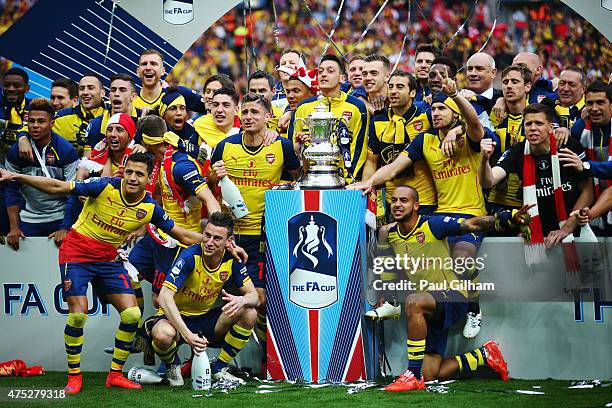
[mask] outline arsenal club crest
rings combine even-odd
[[[418,120],[413,122],[413,126],[415,130],[420,131],[423,129],[423,122],[422,120]]]
[[[146,217],[147,213],[147,211],[143,209],[138,209],[136,212],[136,217],[139,221],[140,220]]]
[[[55,163],[56,159],[56,157],[53,151],[49,151],[45,153],[45,161],[47,165],[52,165]]]
[[[221,271],[219,275],[220,280],[224,282],[227,280],[228,276],[228,272],[226,271]]]
[[[275,160],[275,154],[273,153],[270,153],[266,154],[266,160],[269,164],[273,164]]]
[[[343,111],[342,116],[343,117],[349,122],[352,117],[352,112],[348,111]]]
[[[415,237],[418,243],[424,243],[425,239],[425,235],[423,231],[420,231],[415,234]]]

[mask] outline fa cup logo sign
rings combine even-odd
[[[323,213],[311,211],[298,214],[291,218],[288,223],[289,241],[289,266],[290,272],[289,281],[289,297],[292,302],[300,306],[310,309],[317,309],[329,306],[337,301],[337,223],[335,219]]]

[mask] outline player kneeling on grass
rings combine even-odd
[[[233,221],[227,213],[215,212],[209,218],[204,230],[205,240],[180,252],[164,282],[158,297],[160,308],[152,329],[153,347],[161,360],[170,366],[166,374],[171,386],[180,386],[184,384],[176,357],[178,345],[185,343],[191,346],[195,353],[203,352],[207,346],[221,349],[217,361],[211,366],[212,380],[222,380],[243,384],[243,380],[234,376],[227,371],[229,363],[247,343],[256,321],[259,302],[258,295],[243,263],[238,262],[226,250],[226,241],[233,239]],[[236,297],[225,290],[233,285],[242,295]],[[220,294],[225,304],[221,307],[213,307]]]
[[[407,326],[408,370],[384,389],[395,392],[425,389],[425,381],[447,378],[457,372],[471,372],[486,364],[498,373],[505,382],[508,375],[507,366],[496,343],[491,340],[482,346],[459,356],[444,358],[449,328],[463,319],[468,306],[466,289],[451,289],[463,286],[446,262],[435,263],[430,267],[428,260],[426,267],[418,266],[410,271],[409,278],[417,289],[423,281],[437,288],[449,288],[430,291],[419,291],[408,296],[405,303]],[[530,218],[527,212],[530,206],[525,205],[519,210],[501,211],[494,216],[480,216],[469,218],[459,218],[440,215],[418,215],[419,201],[417,190],[403,184],[394,190],[391,200],[391,212],[395,222],[381,227],[378,235],[380,247],[392,249],[395,255],[445,260],[450,258],[446,237],[493,229],[519,228],[529,224]]]

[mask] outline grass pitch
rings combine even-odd
[[[510,380],[506,383],[492,379],[473,379],[459,380],[447,385],[449,389],[448,393],[434,393],[423,391],[416,391],[405,393],[391,393],[380,391],[380,385],[351,395],[347,395],[348,388],[343,386],[329,386],[321,388],[310,388],[306,385],[294,385],[282,383],[266,384],[261,388],[261,383],[251,379],[247,384],[226,393],[214,391],[207,397],[194,398],[190,380],[186,380],[185,387],[173,388],[166,386],[144,386],[142,390],[107,389],[104,384],[106,373],[84,373],[84,389],[79,395],[53,400],[9,400],[6,396],[9,389],[62,389],[66,381],[66,373],[50,372],[41,377],[17,378],[0,378],[0,407],[56,406],[67,407],[165,407],[200,406],[231,408],[266,406],[266,407],[349,406],[373,407],[380,405],[387,407],[467,407],[471,408],[478,407],[603,407],[612,402],[612,382],[604,382],[602,386],[589,389],[568,389],[570,381],[546,380]],[[543,392],[543,395],[529,395],[517,393],[517,390]]]

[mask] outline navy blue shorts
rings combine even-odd
[[[444,357],[447,345],[448,331],[450,327],[465,319],[468,309],[468,302],[461,299],[465,299],[462,295],[454,291],[449,291],[448,293],[440,292],[431,293],[436,300],[436,306],[433,315],[427,321],[427,333],[425,354],[437,354]],[[449,296],[453,296],[453,301],[441,301]]]
[[[72,263],[65,263],[60,265],[61,278],[63,286],[63,297],[76,296],[86,296],[89,282],[99,296],[110,294],[134,294],[134,292],[129,274],[120,262],[85,262],[81,263],[76,262]]]
[[[248,255],[248,260],[246,264],[248,273],[253,283],[256,288],[265,288],[265,271],[264,264],[265,242],[261,235],[235,235],[236,244],[242,247]]]
[[[222,313],[222,309],[219,307],[209,310],[206,314],[194,316],[181,315],[182,318],[189,330],[194,333],[203,335],[208,341],[208,346],[214,348],[221,348],[224,338],[217,339],[215,335],[215,327],[218,320]],[[165,314],[157,317],[156,323],[160,320],[167,320]],[[185,344],[185,340],[181,337],[180,338],[178,344]]]
[[[448,236],[447,239],[448,243],[451,245],[455,244],[459,242],[468,242],[474,244],[478,248],[479,248],[485,235],[481,232],[475,232],[473,233],[467,233],[462,235],[454,236]],[[473,215],[465,214],[436,213],[433,215],[437,215],[448,216],[457,219],[462,218],[466,219],[473,218]]]
[[[152,293],[159,293],[166,276],[172,265],[177,254],[182,247],[169,248],[157,243],[148,232],[136,245],[131,251],[129,255],[129,261],[138,271],[142,278],[152,284]]]
[[[62,219],[54,221],[41,223],[33,223],[25,222],[20,220],[20,228],[26,237],[48,237],[52,233],[58,231],[62,222]]]

